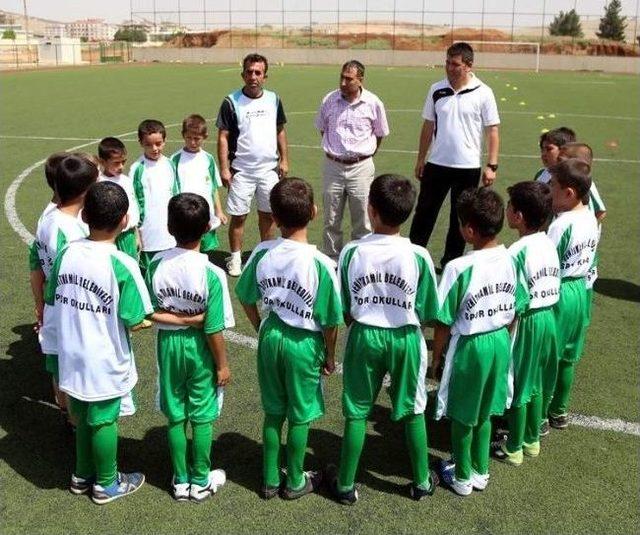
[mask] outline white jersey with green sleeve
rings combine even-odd
[[[560,261],[561,278],[573,278],[586,277],[589,270],[593,264],[598,243],[599,236],[598,225],[593,213],[585,205],[578,209],[560,213],[552,222],[547,232],[548,236],[554,244]]]
[[[541,182],[548,185],[551,179],[551,174],[547,168],[542,168],[535,174],[534,179],[536,181]]]
[[[412,244],[407,238],[377,234],[370,234],[346,245],[341,254],[338,261],[343,308],[354,320],[367,325],[386,328],[393,328],[408,325],[419,326],[435,319],[439,308],[435,271],[431,257],[425,248]]]
[[[533,234],[524,236],[508,248],[509,252],[516,261],[516,265],[525,279],[529,294],[529,310],[553,306],[559,300],[560,274],[559,262],[555,245],[544,232],[538,232]]]
[[[275,313],[282,321],[291,326],[312,331],[320,331],[326,327],[337,326],[343,322],[343,314],[338,280],[335,271],[335,263],[328,257],[320,252],[312,245],[282,238],[261,243],[255,248],[245,266],[236,287],[236,294],[242,304],[261,304],[263,314]]]
[[[181,192],[186,193],[194,193],[204,197],[209,205],[211,219],[210,220],[212,230],[220,226],[221,222],[215,215],[214,209],[213,198],[216,191],[222,185],[217,166],[213,157],[211,154],[203,150],[196,152],[189,152],[183,149],[170,156],[175,167],[180,185]]]
[[[516,264],[505,247],[502,245],[492,248],[473,251],[446,264],[438,289],[441,306],[436,320],[451,327],[451,335],[470,335],[489,332],[508,326],[514,319],[516,312],[524,311],[528,303],[528,293],[522,277],[518,276]]]
[[[134,357],[127,329],[141,323],[153,310],[148,292],[135,260],[118,250],[114,244],[83,239],[70,244],[61,251],[52,270],[50,283],[47,287],[46,300],[49,305],[53,305],[56,331],[65,335],[58,337],[59,388],[73,397],[82,401],[93,402],[121,397],[132,390],[138,379]]]
[[[596,214],[599,212],[606,212],[606,207],[602,198],[595,184],[595,182],[592,177],[591,187],[589,193],[589,202],[588,204],[589,210]]]
[[[107,181],[115,183],[122,187],[126,193],[128,198],[129,204],[128,214],[129,218],[125,231],[138,226],[140,221],[140,214],[135,194],[133,188],[133,182],[131,178],[124,174],[122,174],[115,176],[108,176],[101,173],[100,174],[97,181]]]
[[[63,212],[56,207],[44,214],[39,222],[32,248],[33,253],[29,256],[38,257],[39,265],[48,281],[58,253],[69,243],[85,237],[87,233],[86,228],[77,217]],[[38,337],[43,355],[57,354],[57,342],[56,331],[53,321],[53,311],[50,305],[45,304],[43,312],[43,323],[38,332]]]
[[[159,253],[154,256],[146,275],[147,284],[149,288],[154,309],[190,315],[205,313],[204,332],[209,335],[234,326],[235,322],[225,273],[209,261],[207,256],[196,251],[176,247]],[[158,323],[157,328],[165,330],[175,330],[186,329],[186,327]]]
[[[157,251],[169,249],[176,245],[175,240],[168,232],[168,204],[170,199],[180,191],[179,185],[173,164],[170,159],[162,155],[157,161],[146,159],[143,154],[132,166],[129,174],[132,178],[134,191],[138,206],[140,217],[140,236],[142,244],[142,251]]]
[[[30,271],[33,271],[41,269],[41,261],[38,250],[37,237],[31,243],[29,247],[29,263]],[[56,203],[49,202],[43,211],[38,220],[36,229],[39,227],[44,218],[57,207]]]

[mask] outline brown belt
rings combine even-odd
[[[364,155],[349,159],[345,159],[337,157],[328,153],[325,153],[327,158],[333,161],[346,165],[352,165],[372,157],[372,155]]]

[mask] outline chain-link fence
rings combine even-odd
[[[195,46],[300,48],[305,47],[430,50],[437,49],[456,40],[493,41],[523,41],[540,43],[542,52],[557,53],[623,54],[622,49],[638,50],[639,0],[622,0],[622,15],[626,17],[625,37],[627,45],[613,51],[614,46],[594,43],[606,0],[313,0],[131,0],[131,19],[145,26],[152,33],[174,34],[174,39],[168,41],[177,46]],[[549,25],[560,11],[567,12],[573,9],[578,13],[583,35],[557,38],[549,35]],[[208,36],[194,37],[193,32],[208,32]]]
[[[31,43],[2,40],[0,44],[0,69],[12,69],[63,66],[100,64],[105,63],[120,63],[127,62],[133,59],[130,43],[124,42],[92,43],[85,43],[71,44],[45,40]]]

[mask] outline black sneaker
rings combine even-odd
[[[293,490],[286,487],[282,493],[282,498],[289,500],[293,500],[298,499],[306,495],[317,491],[322,481],[322,473],[319,471],[308,471],[303,474],[305,478],[305,484],[300,490]]]
[[[339,503],[343,505],[353,505],[358,501],[359,497],[357,490],[355,486],[349,491],[345,492],[340,492],[338,489],[337,473],[338,471],[336,466],[332,464],[328,464],[325,470],[325,478],[328,484],[329,490],[333,498]]]
[[[281,491],[281,486],[275,486],[263,485],[260,491],[261,497],[265,500],[269,500],[278,496]]]
[[[542,437],[548,436],[550,432],[550,429],[549,420],[545,419],[546,420],[543,420],[540,426],[539,432],[539,436]]]
[[[429,475],[430,483],[428,488],[426,489],[417,486],[413,483],[410,484],[409,493],[411,498],[416,501],[419,501],[428,496],[432,496],[434,493],[436,488],[439,483],[439,478],[437,474],[434,470],[430,470]]]
[[[549,418],[549,425],[555,429],[566,429],[568,426],[568,417],[565,413],[565,415],[556,416],[550,415]]]

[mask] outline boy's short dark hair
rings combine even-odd
[[[446,53],[447,57],[461,56],[462,62],[469,66],[473,65],[474,57],[474,52],[472,46],[465,42],[459,42],[455,43],[448,48]]]
[[[578,197],[583,200],[588,196],[592,181],[590,177],[591,168],[589,164],[583,160],[575,158],[571,158],[558,163],[548,170],[552,176],[562,188],[571,188],[575,190]]]
[[[208,135],[208,129],[206,121],[201,115],[197,114],[193,114],[188,116],[183,120],[181,133],[184,134],[188,132],[192,132],[198,135],[204,136]]]
[[[162,122],[154,119],[146,119],[141,122],[138,127],[138,139],[141,143],[145,137],[152,134],[159,133],[162,135],[163,140],[166,139],[166,131],[165,127]]]
[[[462,225],[470,225],[482,238],[491,238],[497,235],[501,230],[503,226],[504,216],[504,203],[500,195],[491,189],[484,187],[479,188],[471,188],[464,190],[458,199],[456,208],[458,217]]]
[[[404,223],[410,215],[413,209],[416,198],[416,191],[411,181],[401,175],[391,174],[384,174],[377,177],[371,184],[368,199],[371,206],[375,209],[383,223],[388,226],[397,227]]]
[[[540,149],[542,149],[545,142],[556,146],[561,147],[568,143],[576,141],[576,134],[574,130],[568,127],[562,126],[544,133],[540,136],[539,145]]]
[[[171,198],[168,205],[168,226],[169,232],[176,240],[178,244],[192,243],[201,239],[203,235],[207,230],[207,226],[210,221],[210,211],[209,206],[205,198],[200,195],[192,193],[181,193]]]
[[[297,229],[306,227],[312,219],[314,215],[314,197],[313,190],[310,184],[303,179],[295,177],[289,177],[280,180],[272,189],[270,195],[270,204],[274,218],[285,228]]]
[[[76,154],[71,154],[66,156],[60,161],[55,174],[55,191],[62,203],[68,202],[82,195],[96,180],[98,176],[98,169],[96,165],[88,159]]]
[[[264,63],[264,74],[266,74],[268,70],[268,61],[266,57],[260,54],[252,53],[244,57],[243,62],[243,74],[251,64],[256,63]]]
[[[569,158],[574,158],[581,159],[591,166],[593,159],[593,150],[588,144],[579,142],[570,142],[565,144],[562,148],[565,155]]]
[[[70,154],[63,152],[54,153],[49,156],[45,162],[44,167],[44,171],[46,180],[49,187],[53,190],[55,190],[55,183],[57,175],[59,165],[63,158],[64,158]]]
[[[533,230],[537,230],[544,227],[551,217],[552,213],[552,201],[550,188],[547,184],[537,181],[524,181],[515,184],[507,188],[509,200],[514,211],[521,212],[527,228]]]
[[[117,138],[113,137],[106,137],[101,140],[98,146],[98,156],[101,160],[106,161],[110,160],[112,157],[126,155],[127,151],[125,146],[123,142]]]
[[[83,209],[83,217],[90,229],[109,231],[115,230],[129,209],[129,201],[125,190],[119,185],[113,182],[107,181],[92,184],[87,191],[85,198]]]

